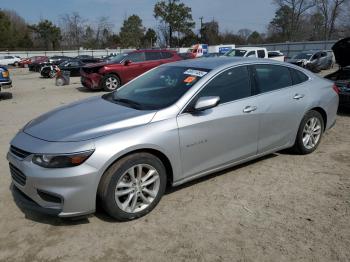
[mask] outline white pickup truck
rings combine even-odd
[[[284,56],[281,52],[271,51],[273,52],[268,52],[266,48],[260,47],[240,47],[231,50],[224,55],[228,56],[245,57],[268,58],[279,61],[284,61]]]
[[[240,48],[235,48],[231,50],[225,54],[226,56],[247,57],[267,58],[268,58],[268,52],[266,48],[254,47],[238,47]]]

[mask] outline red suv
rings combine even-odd
[[[113,91],[117,89],[122,85],[126,83],[145,72],[162,64],[176,61],[184,59],[178,55],[176,51],[166,50],[138,50],[127,53],[123,53],[113,57],[108,58],[105,62],[101,63],[87,65],[81,68],[81,83],[86,87],[90,89],[103,89],[106,91]]]

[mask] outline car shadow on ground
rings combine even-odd
[[[77,87],[76,90],[80,91],[78,92],[89,93],[96,93],[102,91],[100,90],[95,90],[87,88],[83,86],[79,86],[81,87]]]
[[[11,183],[10,190],[12,192],[13,200],[17,206],[25,216],[26,219],[36,222],[44,224],[48,224],[54,226],[72,226],[86,224],[90,223],[89,217],[94,216],[101,220],[105,222],[114,223],[125,223],[129,221],[123,222],[117,221],[111,217],[107,215],[101,207],[101,205],[97,205],[95,213],[90,215],[72,218],[62,218],[41,213],[27,209],[22,202],[15,197],[13,185]],[[231,172],[238,170],[252,164],[269,159],[273,158],[278,156],[278,153],[274,153],[236,166],[199,178],[176,187],[168,187],[165,193],[167,195],[180,191],[184,189],[206,181],[213,179],[218,176]]]
[[[3,100],[8,100],[13,98],[13,97],[12,93],[8,92],[0,92],[0,101]]]

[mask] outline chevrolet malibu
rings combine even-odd
[[[291,148],[301,154],[309,154],[317,148],[324,132],[335,124],[338,104],[338,95],[331,82],[293,65],[270,60],[242,58],[219,57],[213,58],[181,61],[160,66],[140,76],[116,91],[61,107],[32,120],[20,130],[11,142],[8,157],[13,184],[12,191],[15,198],[29,208],[63,217],[86,215],[95,211],[98,202],[109,215],[118,220],[131,220],[147,214],[158,204],[167,186],[174,186],[286,148]]]

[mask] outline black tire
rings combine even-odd
[[[297,153],[302,154],[302,155],[309,154],[316,150],[318,146],[320,143],[324,130],[324,121],[322,116],[319,112],[312,110],[308,112],[307,112],[303,118],[300,124],[297,135],[295,143],[292,149]],[[305,126],[310,119],[314,118],[314,117],[318,119],[319,120],[321,125],[320,136],[317,142],[313,148],[308,148],[304,145],[303,140],[303,133]]]
[[[119,221],[126,221],[135,219],[141,217],[145,215],[155,208],[155,207],[159,202],[165,191],[167,178],[166,175],[166,170],[162,162],[158,158],[151,154],[147,153],[136,153],[127,156],[121,159],[115,163],[106,171],[101,180],[99,185],[97,194],[99,201],[102,205],[103,209],[112,217]],[[117,183],[124,173],[129,169],[134,166],[140,164],[146,164],[154,167],[157,171],[159,175],[160,180],[159,189],[157,194],[153,201],[144,209],[138,212],[133,213],[129,213],[122,210],[117,204],[115,197],[115,192]]]
[[[106,74],[101,80],[101,89],[105,90],[103,91],[111,92],[116,90],[121,86],[121,82],[119,78],[119,77],[114,74]],[[113,87],[108,84],[108,80],[109,82],[110,80],[115,81],[115,84],[117,85],[113,86]]]

